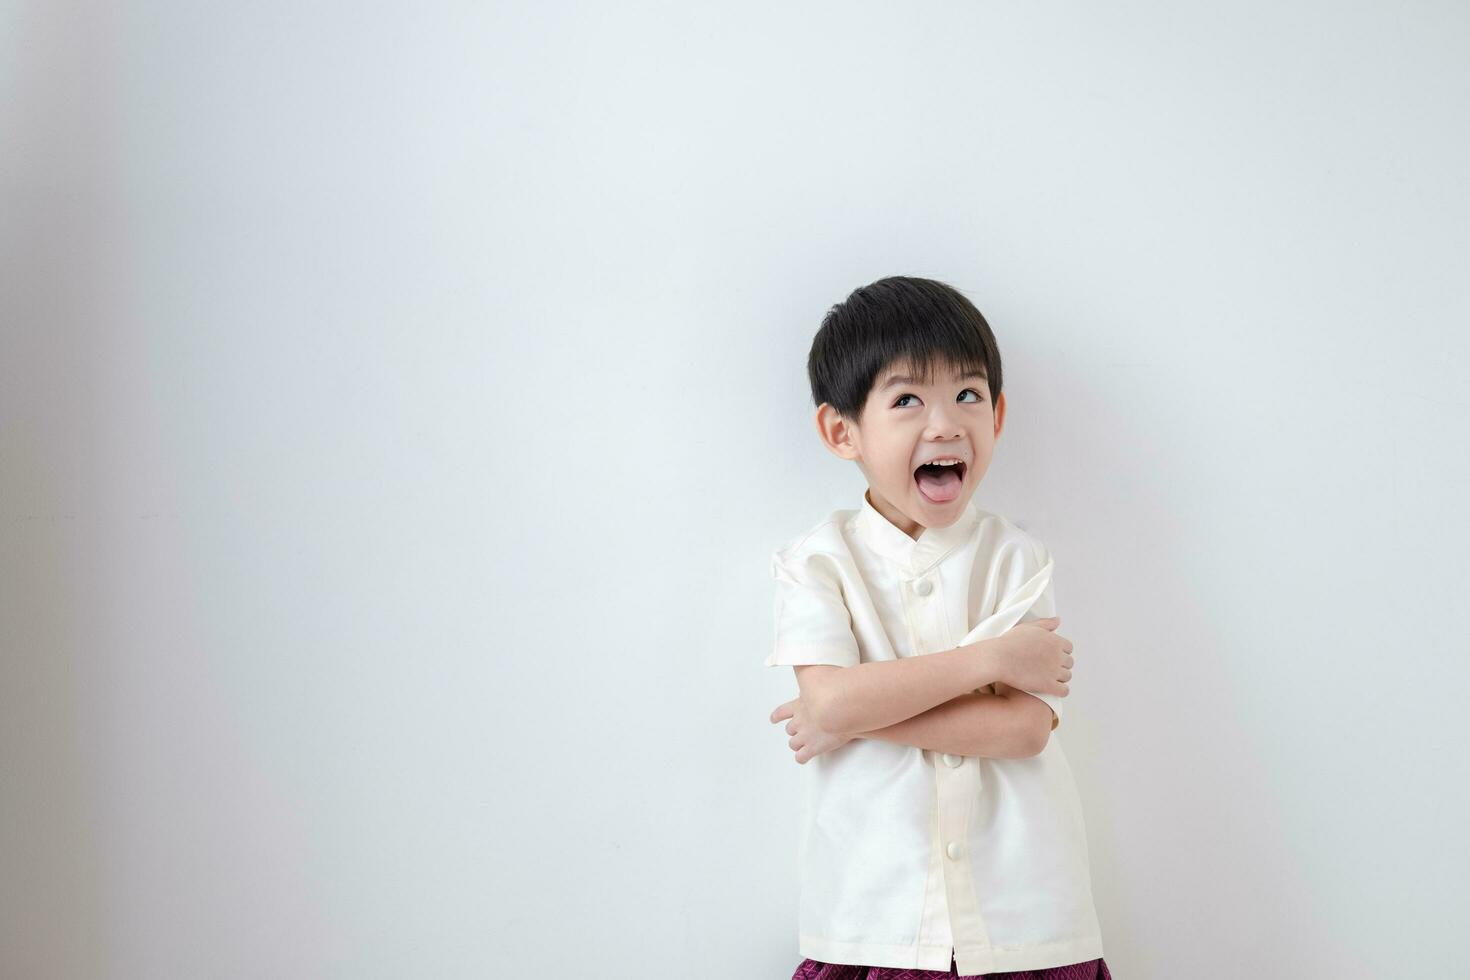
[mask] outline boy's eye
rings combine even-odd
[[[975,389],[971,388],[967,388],[960,394],[971,393],[976,395],[976,401],[983,401],[983,396]],[[917,396],[910,394],[904,394],[895,401],[894,407],[900,407],[904,399],[911,398],[916,398]]]

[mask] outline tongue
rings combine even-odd
[[[935,474],[928,467],[919,469],[917,483],[924,496],[932,502],[941,503],[951,501],[958,495],[962,481],[953,468],[947,468]]]

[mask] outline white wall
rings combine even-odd
[[[1445,3],[776,4],[4,3],[0,15],[0,967],[5,978],[443,978],[549,976],[784,978],[796,967],[796,815],[803,774],[767,713],[795,692],[790,671],[769,671],[771,548],[862,493],[860,473],[822,451],[810,424],[803,358],[823,311],[858,285],[892,273],[935,276],[963,289],[993,322],[1005,356],[1009,424],[977,502],[1023,522],[1059,557],[1058,601],[1079,665],[1063,740],[1085,800],[1107,959],[1117,979],[1433,975],[1460,970],[1470,764],[1459,706],[1466,683],[1467,516],[1470,11]]]

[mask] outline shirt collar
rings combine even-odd
[[[967,504],[963,513],[950,527],[925,527],[916,541],[894,525],[873,506],[869,497],[869,491],[865,490],[857,521],[858,532],[865,544],[876,553],[907,568],[915,574],[924,571],[969,537],[978,519],[978,512],[973,496]]]

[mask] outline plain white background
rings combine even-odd
[[[855,287],[891,273],[933,276],[962,289],[992,321],[1004,356],[1009,422],[976,502],[1023,523],[1058,557],[1057,601],[1078,662],[1063,738],[1084,801],[1107,958],[1115,979],[1448,976],[1461,972],[1470,774],[1465,734],[1470,226],[1470,11],[1453,3],[324,3],[160,3],[5,2],[0,22],[0,974],[12,979],[601,977],[783,979],[796,967],[796,828],[803,775],[768,712],[796,692],[790,671],[761,667],[771,640],[770,550],[862,494],[861,474],[817,443],[803,363],[821,314]]]

